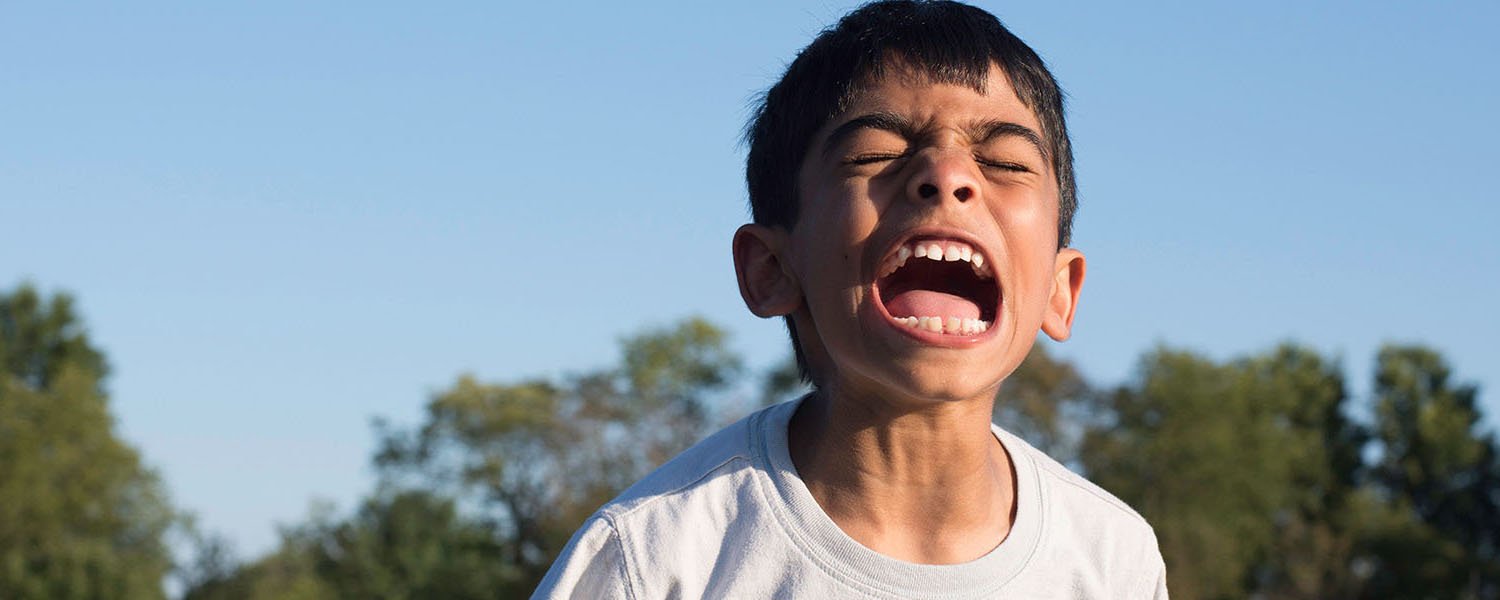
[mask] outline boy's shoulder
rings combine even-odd
[[[736,549],[747,542],[776,535],[763,490],[764,466],[756,463],[765,419],[788,406],[780,404],[754,413],[722,429],[669,460],[596,511],[570,541],[533,598],[571,597],[616,598],[723,595],[713,591],[720,565],[748,566],[767,557],[735,556]],[[748,593],[767,597],[765,589],[753,588]],[[755,583],[742,581],[735,593],[747,592],[742,586]]]
[[[698,496],[706,494],[714,496],[743,485],[754,460],[754,442],[766,414],[785,407],[778,405],[757,411],[727,426],[680,453],[622,492],[599,509],[599,514],[614,520],[624,519],[634,514],[639,518],[648,512],[659,512],[655,504],[681,505]]]
[[[1040,564],[1086,564],[1088,568],[1055,573],[1055,580],[1075,579],[1073,585],[1083,589],[1132,589],[1140,593],[1129,597],[1164,597],[1163,565],[1155,532],[1147,520],[1122,500],[1052,458],[1018,437],[996,426],[995,430],[1017,462],[1023,460],[1032,464],[1027,470],[1017,466],[1017,472],[1030,471],[1036,479],[1035,488],[1040,492],[1039,513],[1044,525],[1033,561]]]

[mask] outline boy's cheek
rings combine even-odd
[[[868,240],[874,224],[871,215],[855,211],[848,207],[830,203],[818,210],[804,216],[808,218],[796,231],[793,247],[797,255],[796,260],[804,268],[801,272],[808,273],[820,270],[842,271],[857,277],[861,267],[859,260],[864,250],[861,245]]]

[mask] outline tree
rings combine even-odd
[[[1173,594],[1195,598],[1234,597],[1253,558],[1268,541],[1269,528],[1265,522],[1269,507],[1278,501],[1279,487],[1262,484],[1281,481],[1280,461],[1263,461],[1256,454],[1266,446],[1256,438],[1243,397],[1236,394],[1232,371],[1190,353],[1159,349],[1143,358],[1139,384],[1120,387],[1104,398],[1105,426],[1091,430],[1084,439],[1083,463],[1093,480],[1139,510],[1154,525],[1171,578]]]
[[[235,564],[222,539],[211,536],[199,536],[195,541],[197,557],[184,579],[185,587],[180,598],[184,600],[333,600],[343,597],[318,571],[319,561],[318,549],[327,534],[334,526],[331,505],[316,503],[307,522],[300,525],[281,528],[281,542],[275,551],[249,564]]]
[[[507,563],[494,524],[461,516],[453,501],[421,490],[381,494],[367,501],[354,519],[317,533],[314,553],[318,571],[343,598],[399,599],[414,598],[480,599],[496,597],[520,597],[531,591],[516,586],[519,576],[516,565]]]
[[[223,596],[205,592],[215,590],[225,582],[233,578],[242,567],[235,555],[232,542],[223,535],[202,530],[193,515],[183,515],[176,533],[179,537],[179,543],[190,548],[187,559],[175,565],[173,573],[174,582],[183,591],[182,598],[217,598]]]
[[[740,372],[740,359],[726,348],[724,332],[699,318],[622,339],[621,365],[559,379],[535,378],[512,383],[483,383],[467,375],[428,402],[425,422],[409,431],[376,421],[381,443],[374,460],[381,476],[380,487],[353,517],[340,522],[319,511],[301,525],[284,530],[280,548],[270,556],[222,575],[212,544],[204,544],[204,566],[185,596],[193,600],[257,600],[268,598],[522,597],[533,590],[571,535],[593,511],[650,470],[731,417],[721,394],[734,385]]]
[[[765,407],[800,396],[811,390],[810,384],[802,379],[799,368],[793,356],[789,355],[772,366],[762,375],[761,382],[760,406]]]
[[[163,537],[175,518],[156,475],[143,465],[136,451],[115,435],[102,382],[107,372],[104,357],[89,340],[68,296],[59,294],[46,301],[32,287],[24,285],[10,294],[0,294],[0,598],[161,598],[162,582],[172,563]]]
[[[1346,417],[1343,378],[1336,367],[1309,350],[1285,344],[1268,353],[1221,365],[1188,352],[1159,349],[1143,359],[1140,380],[1102,397],[1101,418],[1085,435],[1083,462],[1092,479],[1138,509],[1155,526],[1176,594],[1200,598],[1242,597],[1253,589],[1269,597],[1336,597],[1354,592],[1362,582],[1350,572],[1354,536],[1348,523],[1339,519],[1349,505],[1362,443],[1360,430]]]
[[[1269,352],[1237,361],[1234,366],[1239,388],[1244,393],[1252,424],[1265,428],[1265,439],[1279,448],[1268,457],[1285,459],[1285,492],[1267,515],[1274,534],[1251,564],[1247,589],[1267,598],[1325,598],[1354,597],[1365,583],[1353,567],[1358,536],[1372,508],[1356,487],[1362,470],[1361,453],[1367,438],[1366,430],[1351,420],[1347,413],[1348,394],[1339,366],[1306,348],[1285,343]]]
[[[622,366],[571,377],[561,382],[537,379],[510,384],[483,384],[467,376],[428,404],[426,421],[415,431],[384,430],[377,462],[389,486],[413,485],[433,490],[494,515],[502,562],[512,568],[513,584],[527,591],[536,585],[566,541],[590,513],[652,469],[702,437],[721,421],[713,399],[733,382],[740,370],[740,359],[725,348],[725,333],[702,319],[689,319],[675,326],[631,336],[622,341]]]
[[[1348,418],[1348,396],[1338,367],[1316,353],[1290,344],[1222,365],[1186,352],[1160,349],[1143,359],[1139,380],[1101,397],[1099,412],[1085,435],[1082,461],[1091,477],[1141,511],[1157,530],[1175,594],[1201,598],[1500,598],[1497,538],[1500,534],[1500,478],[1493,435],[1480,431],[1476,387],[1452,384],[1449,369],[1436,352],[1421,348],[1389,346],[1380,351],[1375,384],[1375,421],[1367,427]]]
[[[1387,345],[1378,354],[1375,388],[1375,435],[1381,454],[1373,469],[1373,483],[1393,509],[1409,515],[1433,532],[1428,536],[1448,541],[1414,555],[1411,547],[1386,538],[1373,540],[1378,552],[1373,553],[1379,571],[1392,587],[1424,594],[1500,598],[1500,466],[1494,434],[1481,431],[1476,385],[1453,383],[1449,366],[1436,351],[1424,347]],[[1417,583],[1401,584],[1392,578],[1402,572]]]
[[[994,422],[1021,437],[1056,460],[1069,463],[1077,458],[1078,447],[1085,427],[1093,391],[1072,363],[1052,357],[1042,344],[1034,346],[1017,370],[1006,378],[997,394],[993,417]]]

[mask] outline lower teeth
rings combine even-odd
[[[908,327],[938,333],[961,335],[971,335],[981,333],[987,330],[991,323],[980,319],[963,319],[955,317],[911,317],[896,317],[896,321]]]

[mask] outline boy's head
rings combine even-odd
[[[1059,339],[1067,336],[1083,273],[1083,255],[1067,248],[1076,201],[1061,92],[1039,57],[989,13],[959,3],[894,0],[864,5],[818,36],[766,93],[748,129],[747,179],[754,223],[735,234],[735,259],[743,296],[753,312],[762,316],[786,316],[803,377],[819,385],[835,380],[846,386],[886,383],[937,396],[966,393],[995,385],[1022,360],[1039,328]]]

